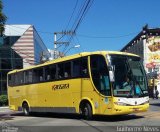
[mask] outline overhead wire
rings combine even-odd
[[[74,33],[72,34],[71,35],[68,39],[68,41],[70,44],[74,36],[76,36],[76,32],[78,28],[82,22],[82,21],[87,13],[89,9],[93,3],[94,0],[85,0],[84,4],[82,5],[78,12],[78,14],[71,28],[71,31]],[[65,48],[66,50],[66,47]]]
[[[89,38],[102,39],[116,38],[121,38],[131,36],[131,35],[139,33],[138,31],[136,32],[134,32],[123,35],[115,36],[96,36],[88,35],[80,34],[76,34],[80,37]]]
[[[80,10],[79,8],[79,12],[76,19],[75,20],[71,28],[71,32],[72,30],[75,34],[74,35],[76,35],[76,31],[78,28],[83,19],[86,14],[86,11],[88,6],[90,2],[90,0],[85,0],[84,4],[82,6]],[[69,42],[72,40],[73,36],[73,33],[69,39]]]
[[[67,30],[68,27],[70,23],[72,18],[73,18],[75,12],[78,4],[78,0],[76,0],[75,7],[74,5],[73,11],[69,20],[66,26],[65,30]]]
[[[120,38],[129,36],[135,34],[139,33],[139,31],[135,32],[132,32],[127,34],[116,36],[96,36],[92,35],[78,34],[76,32],[76,36],[87,38],[94,38],[97,39],[95,38],[100,39],[103,38],[101,39],[105,38],[107,39],[108,38]],[[53,33],[44,31],[37,30],[37,32],[42,33],[49,34],[47,33],[51,34],[54,34],[54,31]],[[27,29],[25,28],[19,27],[13,26],[15,25],[10,25],[10,26],[22,29]],[[16,32],[20,33],[20,32],[12,28],[12,30],[14,30]]]

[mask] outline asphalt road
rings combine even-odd
[[[154,131],[160,131],[160,99],[156,100],[151,99],[150,102],[150,107],[149,111],[142,113],[133,114],[122,116],[96,116],[90,121],[83,120],[79,115],[59,114],[40,114],[26,117],[21,113],[14,112],[9,110],[6,107],[6,110],[0,110],[0,122],[1,130],[4,132],[8,130],[16,132],[33,132],[37,131],[40,132],[44,132],[42,131],[48,132],[52,131],[57,132],[65,131],[64,132],[68,131],[72,132],[79,132],[83,131],[84,132],[86,131],[91,132],[103,132],[126,131],[149,131],[147,132]]]

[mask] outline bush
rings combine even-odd
[[[5,106],[8,105],[8,99],[7,95],[0,95],[0,104],[1,106]]]

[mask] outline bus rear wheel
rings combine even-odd
[[[92,109],[90,104],[88,103],[84,104],[81,108],[81,113],[84,119],[88,120],[92,119]]]
[[[27,116],[29,116],[30,112],[29,114],[29,107],[27,103],[23,103],[22,107],[24,115]]]

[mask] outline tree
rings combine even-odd
[[[2,0],[0,0],[0,37],[4,36],[3,35],[4,29],[4,25],[7,19],[7,16],[6,18],[5,13],[4,15],[2,11],[3,9],[3,5]]]

